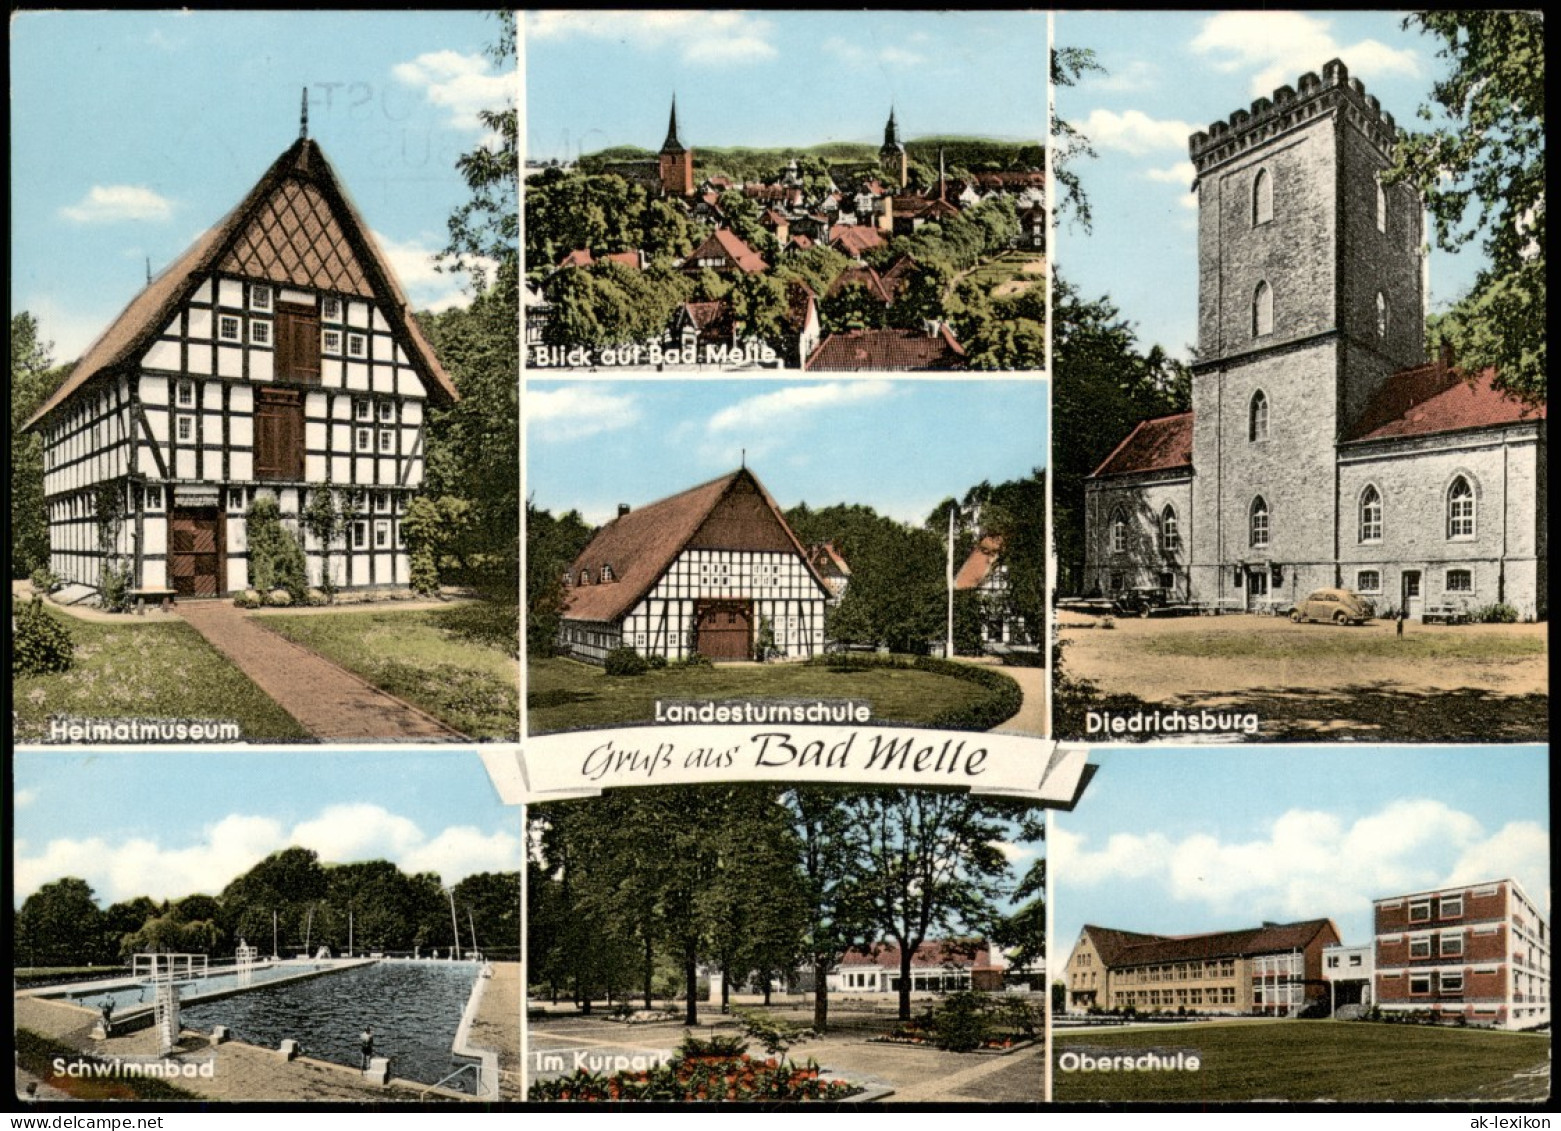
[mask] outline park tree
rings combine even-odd
[[[26,578],[36,569],[48,567],[50,557],[47,512],[44,504],[43,441],[38,432],[22,433],[21,427],[64,377],[64,369],[53,369],[51,360],[52,344],[42,338],[37,318],[25,311],[12,316],[10,327],[11,371],[10,398],[11,470],[10,514],[12,578]]]
[[[1429,122],[1439,111],[1447,124],[1401,138],[1396,164],[1384,181],[1407,181],[1423,194],[1439,246],[1451,252],[1479,239],[1487,260],[1468,294],[1433,324],[1431,350],[1443,342],[1452,346],[1460,364],[1471,373],[1494,366],[1496,385],[1538,405],[1546,400],[1545,150],[1545,22],[1543,12],[1440,10],[1413,13],[1404,22],[1433,37],[1449,71],[1432,86],[1430,106],[1421,106],[1420,117]]]
[[[515,953],[520,935],[520,921],[521,877],[519,872],[490,873],[484,872],[466,877],[453,886],[453,893],[460,917],[464,916],[464,926],[475,935],[473,944],[486,954],[501,956]]]
[[[869,943],[868,927],[863,920],[864,905],[858,896],[855,882],[860,866],[862,828],[854,821],[848,792],[830,786],[798,785],[787,792],[784,800],[789,810],[798,853],[802,922],[801,954],[813,971],[813,1028],[820,1032],[827,1031],[829,1015],[827,975],[834,971],[848,949]]]
[[[573,509],[557,517],[528,500],[526,515],[527,570],[526,575],[526,628],[531,655],[546,655],[558,632],[565,596],[562,576],[589,542],[595,530]]]
[[[14,936],[16,961],[31,966],[72,966],[90,964],[101,960],[101,914],[92,888],[86,881],[75,877],[65,877],[42,886],[25,900],[17,913]]]
[[[1088,137],[1076,126],[1063,118],[1055,111],[1059,99],[1054,99],[1051,127],[1052,175],[1056,188],[1054,207],[1058,213],[1066,214],[1087,233],[1092,227],[1092,212],[1079,170],[1080,162],[1097,156]],[[1051,52],[1051,81],[1054,89],[1072,88],[1092,75],[1106,75],[1106,70],[1092,49],[1056,45]]]
[[[1040,837],[1035,821],[1012,825],[1003,804],[961,793],[906,789],[882,789],[859,792],[850,802],[853,819],[863,831],[858,890],[866,920],[881,941],[895,945],[900,958],[898,1012],[902,1022],[911,1018],[912,961],[920,946],[929,940],[991,935],[999,920],[997,905],[1006,895],[1010,869],[1001,844]]]
[[[985,531],[1000,544],[994,565],[1004,572],[1006,610],[1023,620],[1031,640],[1040,641],[1045,617],[1047,580],[1046,493],[1045,470],[1035,467],[1028,477],[1003,483],[992,489],[982,514]]]
[[[763,273],[746,275],[739,279],[733,289],[731,297],[733,313],[744,333],[762,339],[779,353],[784,352],[788,329],[788,310],[785,281],[773,274]]]

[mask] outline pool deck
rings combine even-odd
[[[521,1010],[520,967],[518,962],[494,962],[494,976],[488,980],[466,1035],[468,1044],[475,1049],[491,1050],[497,1054],[499,1081],[499,1100],[524,1100],[524,1083],[520,1057],[519,1034]]]

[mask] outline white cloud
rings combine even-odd
[[[38,799],[39,791],[35,788],[23,788],[15,791],[13,800],[14,808],[20,809],[31,805]]]
[[[1133,60],[1123,67],[1105,74],[1091,73],[1084,78],[1080,85],[1093,90],[1104,90],[1118,92],[1134,92],[1147,89],[1158,80],[1158,68],[1146,60]]]
[[[1405,798],[1347,824],[1331,813],[1300,809],[1286,811],[1255,839],[1228,842],[1208,833],[1192,833],[1175,842],[1159,833],[1112,835],[1101,850],[1092,848],[1083,837],[1055,828],[1051,851],[1054,873],[1068,889],[1147,879],[1161,885],[1174,902],[1205,905],[1218,913],[1242,913],[1248,918],[1296,918],[1340,915],[1375,898],[1452,884],[1517,877],[1537,900],[1548,897],[1549,835],[1533,822],[1512,823],[1488,835],[1475,817],[1435,800]]]
[[[823,51],[848,64],[855,66],[873,63],[896,65],[913,65],[928,62],[926,55],[911,49],[893,45],[865,46],[839,36],[833,36],[823,41],[821,45]]]
[[[1117,150],[1137,155],[1164,149],[1186,149],[1189,138],[1196,128],[1186,122],[1170,119],[1154,119],[1140,110],[1130,110],[1120,113],[1098,108],[1091,111],[1080,125],[1086,137],[1099,148]]]
[[[375,230],[373,237],[391,266],[414,309],[440,312],[469,305],[474,295],[465,285],[465,272],[439,271],[440,251],[416,239],[398,240]],[[498,265],[492,261],[478,256],[474,262],[490,278]]]
[[[526,19],[526,38],[530,41],[558,40],[577,37],[613,41],[647,51],[671,49],[687,64],[734,65],[774,58],[778,51],[771,41],[774,28],[772,22],[752,14],[740,12],[672,11],[553,10],[529,13]]]
[[[585,385],[572,385],[550,390],[528,389],[526,404],[528,438],[535,441],[567,441],[628,427],[640,419],[638,400],[632,395],[611,393]]]
[[[748,398],[717,412],[707,424],[707,431],[712,434],[750,430],[768,432],[787,426],[799,418],[823,410],[830,410],[861,401],[877,399],[890,393],[893,387],[890,382],[879,380],[856,381],[794,386]]]
[[[1143,175],[1146,179],[1171,185],[1179,190],[1177,202],[1180,207],[1196,212],[1199,206],[1198,196],[1189,190],[1196,177],[1196,169],[1189,160],[1161,168],[1149,168],[1144,170]]]
[[[394,77],[407,85],[421,90],[431,103],[447,111],[450,124],[457,129],[481,131],[487,129],[478,116],[480,110],[496,111],[512,104],[518,91],[518,72],[506,67],[494,73],[492,62],[480,53],[463,54],[448,49],[421,54],[415,60],[394,65],[391,70]]]
[[[141,835],[114,842],[102,837],[52,840],[34,854],[24,840],[14,842],[14,894],[18,903],[46,884],[70,875],[86,880],[105,905],[143,894],[160,901],[194,893],[214,894],[270,854],[293,845],[314,849],[327,864],[386,858],[406,872],[436,871],[448,885],[477,872],[513,870],[520,866],[519,835],[504,831],[487,835],[470,826],[448,827],[431,838],[411,819],[371,804],[345,804],[325,807],[317,816],[297,823],[291,830],[269,817],[233,813],[205,829],[195,842],[176,847]]]
[[[94,185],[78,203],[61,207],[58,212],[64,219],[83,224],[147,220],[160,221],[169,219],[173,211],[173,202],[147,187],[128,185]]]
[[[1248,91],[1254,96],[1267,96],[1280,85],[1295,85],[1303,69],[1318,68],[1327,60],[1341,58],[1354,76],[1364,80],[1389,75],[1417,76],[1420,72],[1419,57],[1413,48],[1393,48],[1371,38],[1348,44],[1341,43],[1331,34],[1332,21],[1310,14],[1295,12],[1232,11],[1210,16],[1191,43],[1193,52],[1213,57],[1213,66],[1224,73],[1253,69]]]

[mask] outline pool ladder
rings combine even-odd
[[[472,1093],[466,1093],[477,1099],[496,1099],[496,1096],[483,1096],[483,1080],[481,1070],[481,1064],[475,1062],[462,1065],[435,1083],[427,1086],[419,1094],[420,1099],[427,1096],[433,1089],[444,1087],[464,1074],[470,1072],[474,1074],[474,1088]]]

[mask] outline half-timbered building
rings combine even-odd
[[[348,518],[342,539],[328,549],[332,581],[339,587],[405,585],[410,566],[399,528],[410,498],[422,484],[428,407],[453,403],[458,393],[419,328],[391,269],[318,144],[303,136],[272,165],[243,201],[137,295],[24,426],[43,434],[52,571],[64,580],[96,588],[106,565],[129,570],[131,589],[141,595],[204,598],[249,587],[245,516],[262,492],[276,498],[284,524],[295,531],[313,492],[330,489]],[[311,585],[323,582],[321,545],[303,534]]]
[[[766,625],[773,636],[773,649],[782,658],[804,658],[822,653],[824,642],[824,609],[831,594],[769,493],[746,467],[634,511],[621,504],[617,518],[603,525],[564,575],[565,599],[558,643],[572,658],[599,663],[620,646],[673,660],[700,654],[716,661],[752,659]]]

